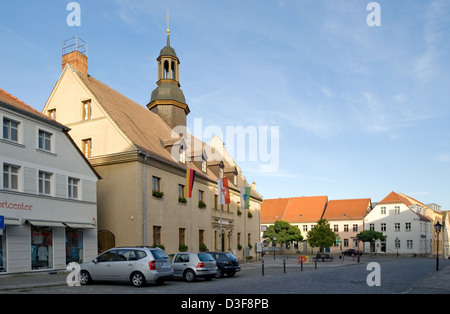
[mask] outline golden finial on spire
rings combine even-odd
[[[167,18],[166,16],[167,24],[167,35],[170,35],[169,20],[169,10],[167,10]]]

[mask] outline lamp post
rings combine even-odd
[[[438,220],[437,222],[434,226],[436,233],[437,240],[436,253],[436,271],[439,271],[439,234],[441,230],[442,225],[441,225]]]
[[[395,245],[397,249],[397,259],[399,255],[398,251],[399,247],[399,243],[400,239],[399,241],[398,236],[395,240]]]
[[[276,242],[275,242],[277,238],[274,236],[273,239],[273,245],[274,257],[274,261],[275,259],[275,254]]]

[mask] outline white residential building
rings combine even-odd
[[[74,261],[80,263],[91,259],[97,255],[97,217],[96,186],[99,176],[68,135],[68,128],[47,117],[6,92],[0,89],[0,120],[2,124],[0,131],[0,165],[2,172],[0,179],[0,215],[4,221],[4,228],[0,229],[0,273],[12,273],[66,268],[67,263]]]
[[[370,213],[368,213],[364,219],[364,230],[373,230],[381,232],[386,236],[386,241],[377,241],[372,248],[369,243],[365,243],[365,252],[370,252],[394,254],[421,255],[427,255],[432,253],[432,243],[433,221],[429,218],[419,212],[418,204],[413,204],[407,196],[396,192],[392,192],[378,203]]]

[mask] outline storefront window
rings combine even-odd
[[[71,262],[82,263],[83,257],[83,231],[80,229],[74,229],[66,228],[66,264]]]
[[[5,243],[6,241],[5,230],[3,230],[3,234],[0,234],[0,272],[5,272],[6,270],[6,247]]]
[[[33,270],[49,268],[53,268],[53,258],[52,235],[52,228],[39,228],[32,226],[31,243],[31,254],[32,268]]]

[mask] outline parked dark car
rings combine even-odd
[[[237,259],[232,253],[226,252],[207,252],[216,260],[217,266],[216,278],[218,278],[223,277],[224,273],[231,277],[232,276],[233,276],[238,272],[239,272],[241,268]]]
[[[348,249],[342,252],[343,255],[352,256],[357,256],[359,253],[360,257],[362,255],[362,251],[357,250],[353,249]]]

